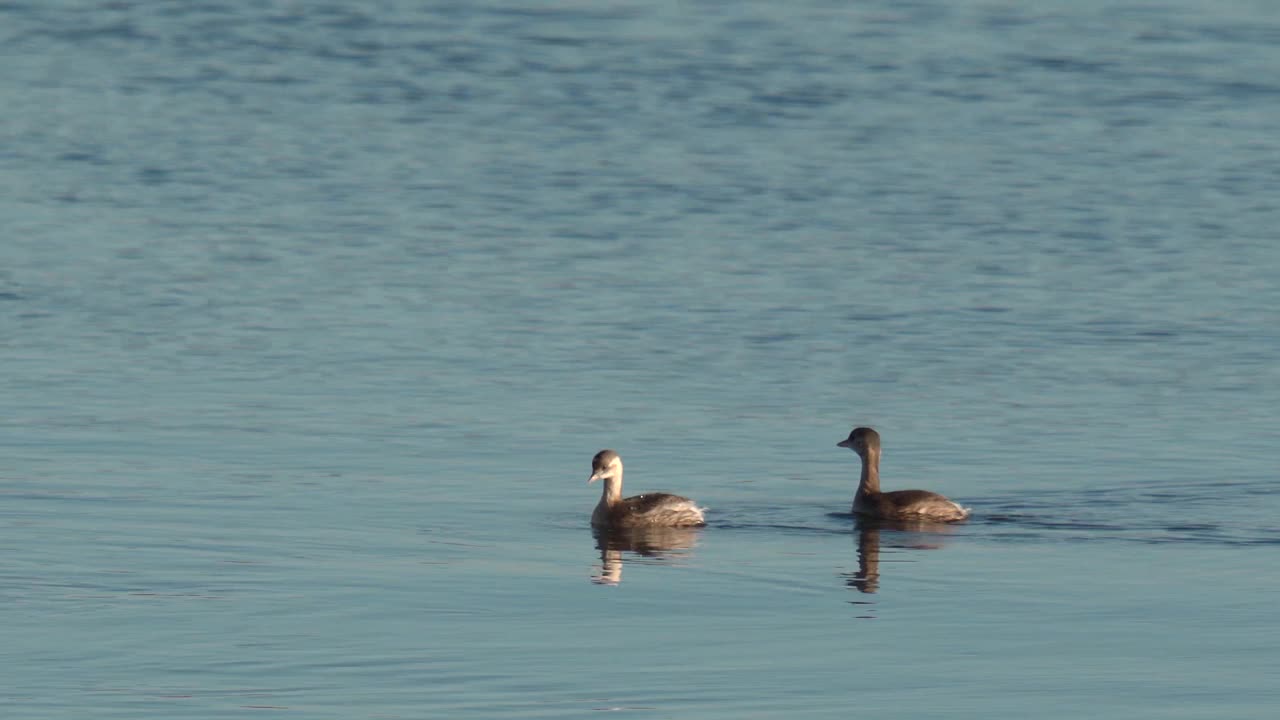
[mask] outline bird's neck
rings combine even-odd
[[[860,479],[856,495],[878,494],[880,490],[879,474],[878,470],[879,466],[880,454],[879,450],[868,450],[862,461]]]
[[[602,481],[603,485],[602,490],[601,503],[606,506],[612,506],[622,499],[622,474],[620,471],[618,474]]]

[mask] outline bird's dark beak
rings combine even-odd
[[[837,447],[852,448],[851,442],[847,439],[837,442]]]

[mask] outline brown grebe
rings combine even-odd
[[[958,504],[939,494],[921,490],[880,491],[879,476],[879,465],[881,446],[879,434],[873,429],[866,427],[857,427],[852,430],[847,439],[840,442],[836,446],[852,449],[860,457],[862,465],[860,480],[852,506],[852,513],[866,517],[894,520],[917,520],[937,522],[952,522],[966,519],[970,512]]]
[[[605,449],[596,454],[592,462],[592,474],[587,482],[604,481],[602,496],[593,512],[591,521],[593,526],[605,528],[675,527],[701,526],[705,524],[703,510],[688,498],[666,493],[649,493],[622,499],[623,464],[616,451]]]

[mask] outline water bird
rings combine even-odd
[[[683,527],[705,526],[704,511],[688,498],[668,493],[648,493],[622,499],[623,466],[620,456],[614,450],[606,449],[599,452],[592,459],[592,473],[587,482],[604,481],[602,495],[592,514],[591,525],[601,528]]]
[[[881,451],[880,435],[873,429],[868,427],[855,427],[845,440],[839,442],[836,446],[852,449],[861,459],[861,475],[851,510],[853,514],[864,517],[888,520],[912,520],[936,522],[952,522],[964,520],[969,516],[969,510],[940,494],[922,490],[904,490],[885,492],[880,491],[879,466]]]

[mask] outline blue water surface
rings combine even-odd
[[[1280,413],[1280,16],[1270,2],[887,2],[590,2],[164,3],[57,0],[0,3],[0,627],[0,704],[10,718],[575,718],[615,712],[638,718],[1274,718],[1280,707],[1274,601],[1280,588]],[[591,534],[590,456],[609,446],[626,459],[628,491],[678,491],[709,507],[707,528],[623,542]],[[858,528],[848,514],[858,458],[835,445],[857,423],[882,432],[885,488],[928,487],[973,508],[969,523],[942,528]]]

